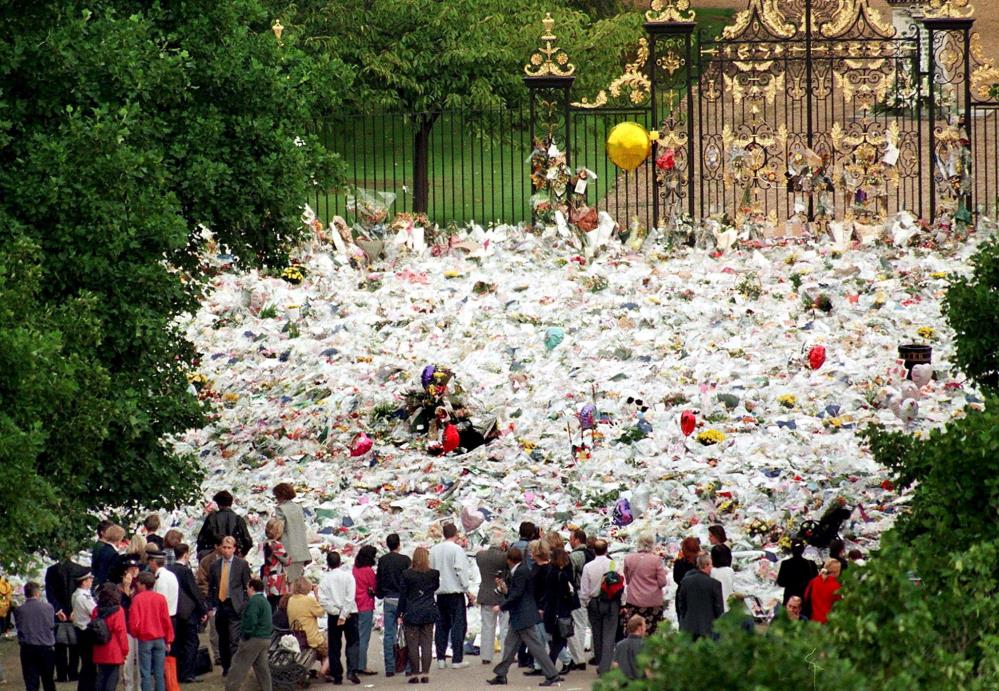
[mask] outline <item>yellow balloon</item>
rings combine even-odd
[[[608,136],[606,144],[607,153],[612,162],[625,171],[635,171],[651,154],[652,143],[657,137],[658,132],[650,134],[642,125],[634,122],[622,122],[613,127]]]

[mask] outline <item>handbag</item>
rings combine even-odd
[[[181,691],[177,673],[177,658],[172,656],[165,657],[164,670],[165,691]]]
[[[572,617],[558,617],[556,621],[559,638],[566,639],[573,637],[575,633]]]
[[[58,645],[71,646],[77,645],[78,639],[77,629],[72,622],[57,622],[55,632],[55,640]]]
[[[396,640],[394,647],[395,663],[395,673],[404,673],[408,660],[408,647],[405,640],[404,627],[400,626],[398,628]]]
[[[213,669],[212,660],[208,647],[200,647],[197,653],[195,667],[195,675],[199,676],[210,673]]]

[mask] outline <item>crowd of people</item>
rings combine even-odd
[[[438,669],[467,668],[468,609],[478,606],[481,622],[479,659],[493,668],[489,685],[505,685],[514,664],[549,687],[592,664],[601,675],[616,667],[631,679],[645,675],[637,661],[645,637],[654,633],[664,618],[668,560],[657,552],[653,533],[638,534],[634,550],[619,561],[608,553],[608,541],[577,529],[544,531],[529,520],[522,523],[516,536],[490,531],[487,545],[472,554],[453,522],[439,526],[438,540],[429,548],[418,544],[407,557],[398,534],[388,535],[382,555],[375,545],[362,545],[349,565],[338,551],[326,551],[323,576],[315,583],[304,575],[312,559],[304,515],[290,483],[274,486],[275,514],[264,524],[263,563],[255,574],[248,561],[254,543],[245,519],[233,510],[234,496],[222,490],[196,538],[195,554],[175,527],[159,536],[160,518],[152,514],[128,541],[123,527],[101,521],[88,568],[65,556],[47,569],[43,586],[31,581],[24,586],[25,602],[14,611],[25,688],[53,691],[55,682],[76,681],[78,691],[111,691],[117,688],[164,691],[168,681],[190,682],[211,666],[211,653],[230,689],[238,689],[251,671],[264,691],[271,690],[269,653],[277,637],[291,635],[315,656],[315,676],[336,684],[360,684],[362,676],[375,675],[367,656],[378,602],[382,602],[384,675],[407,674],[409,683],[428,683],[434,658]],[[679,629],[696,638],[715,638],[714,623],[742,597],[734,591],[733,557],[722,525],[708,527],[709,550],[696,537],[686,537],[671,564]],[[784,588],[783,617],[824,623],[839,596],[839,575],[848,563],[839,540],[821,570],[804,555],[805,543],[794,541],[791,556],[781,564],[777,584]],[[199,647],[199,632],[207,629],[212,651]]]

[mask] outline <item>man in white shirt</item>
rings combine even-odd
[[[598,667],[598,673],[602,675],[609,671],[612,660],[620,609],[620,597],[610,601],[600,597],[600,588],[603,577],[610,569],[621,573],[617,566],[607,555],[608,544],[606,540],[598,539],[594,544],[595,557],[583,567],[580,583],[579,595],[581,604],[586,608],[591,628],[595,662]]]
[[[455,525],[448,523],[443,528],[444,541],[432,547],[430,551],[431,568],[438,571],[440,575],[440,585],[437,591],[438,620],[435,632],[435,643],[438,667],[443,669],[446,665],[446,654],[449,638],[452,646],[452,668],[462,668],[470,666],[468,662],[463,661],[463,648],[467,629],[466,606],[474,606],[475,597],[470,588],[470,563],[464,551],[457,543],[458,532]]]
[[[91,591],[94,579],[91,572],[88,571],[76,577],[77,587],[70,598],[72,607],[71,620],[77,630],[78,646],[81,663],[79,674],[79,689],[93,688],[96,683],[96,668],[92,660],[93,642],[91,637],[84,634],[91,620],[92,614],[97,605]]]
[[[176,617],[178,608],[179,592],[179,583],[175,574],[165,568],[166,554],[160,550],[147,551],[149,569],[156,578],[154,592],[162,594],[166,598],[169,614],[176,627]]]
[[[357,674],[359,645],[358,611],[355,599],[355,582],[352,574],[348,571],[341,569],[341,558],[338,552],[333,551],[326,554],[328,570],[321,580],[318,591],[319,602],[328,615],[329,668],[333,683],[341,685],[344,675],[344,669],[341,660],[341,638],[346,640],[346,663],[347,679],[355,684],[359,684],[360,680]]]

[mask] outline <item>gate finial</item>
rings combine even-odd
[[[690,0],[652,0],[651,5],[651,9],[646,12],[646,20],[653,23],[676,22],[691,22],[695,21],[696,15],[695,11],[690,7]]]
[[[557,77],[568,77],[573,75],[575,71],[575,66],[569,62],[569,57],[565,50],[557,45],[557,38],[552,31],[555,23],[549,11],[542,21],[544,29],[541,39],[542,44],[531,56],[530,61],[524,68],[525,74],[530,77],[552,76]]]

